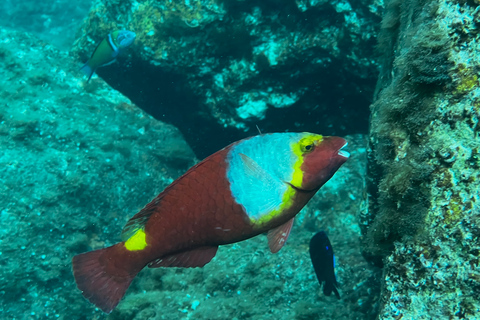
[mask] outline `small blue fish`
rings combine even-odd
[[[89,60],[80,68],[88,77],[87,83],[95,72],[96,68],[103,66],[108,65],[116,61],[116,58],[122,50],[131,45],[137,36],[134,32],[125,30],[119,30],[111,33],[104,39],[97,46]]]
[[[326,296],[330,296],[333,290],[338,300],[340,296],[337,289],[338,285],[336,279],[334,270],[335,266],[335,259],[333,249],[329,240],[325,232],[321,231],[313,236],[310,241],[309,250],[311,259],[317,278],[321,287],[323,282],[323,292]]]

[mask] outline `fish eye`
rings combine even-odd
[[[302,138],[299,142],[299,148],[301,153],[308,153],[312,152],[315,148],[315,146],[319,144],[319,141],[321,141],[318,137],[322,138],[320,137],[322,136],[313,135],[315,136],[309,136]]]
[[[314,148],[314,144],[309,144],[302,146],[303,152],[307,152],[307,153],[312,151]]]

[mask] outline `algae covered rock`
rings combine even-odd
[[[2,99],[0,106],[0,214],[1,220],[0,239],[0,302],[2,319],[39,319],[56,318],[93,319],[95,313],[76,288],[71,272],[70,257],[81,252],[102,247],[116,241],[125,222],[175,178],[195,162],[193,153],[177,129],[154,119],[138,108],[122,95],[100,82],[84,87],[76,63],[65,53],[60,52],[36,38],[24,33],[0,29],[0,68],[2,76],[0,80],[0,95]]]
[[[382,72],[377,88],[377,96],[371,108],[372,113],[369,146],[368,200],[367,209],[361,215],[365,254],[377,261],[382,260],[385,267],[379,319],[476,319],[480,311],[480,271],[478,267],[478,258],[480,250],[479,161],[480,139],[478,126],[480,93],[478,74],[480,67],[480,7],[473,1],[394,1],[387,2],[379,41],[382,52]]]
[[[115,64],[98,70],[99,75],[154,117],[174,124],[182,131],[198,156],[204,157],[231,142],[257,132],[256,124],[265,132],[292,131],[298,130],[340,135],[367,131],[368,112],[377,72],[373,49],[382,5],[382,1],[258,1],[216,0],[166,1],[162,0],[126,1],[96,0],[78,36],[74,51],[81,61],[86,61],[97,43],[113,30],[126,29],[136,32],[137,38],[132,48]]]

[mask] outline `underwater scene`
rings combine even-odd
[[[326,319],[355,320],[480,319],[480,0],[211,0],[5,0],[0,7],[0,319],[219,320],[315,320]]]

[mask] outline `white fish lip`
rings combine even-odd
[[[341,149],[345,148],[348,144],[348,142],[346,142],[338,151],[338,155],[342,156],[343,157],[348,158],[350,157],[350,153],[344,150]]]

